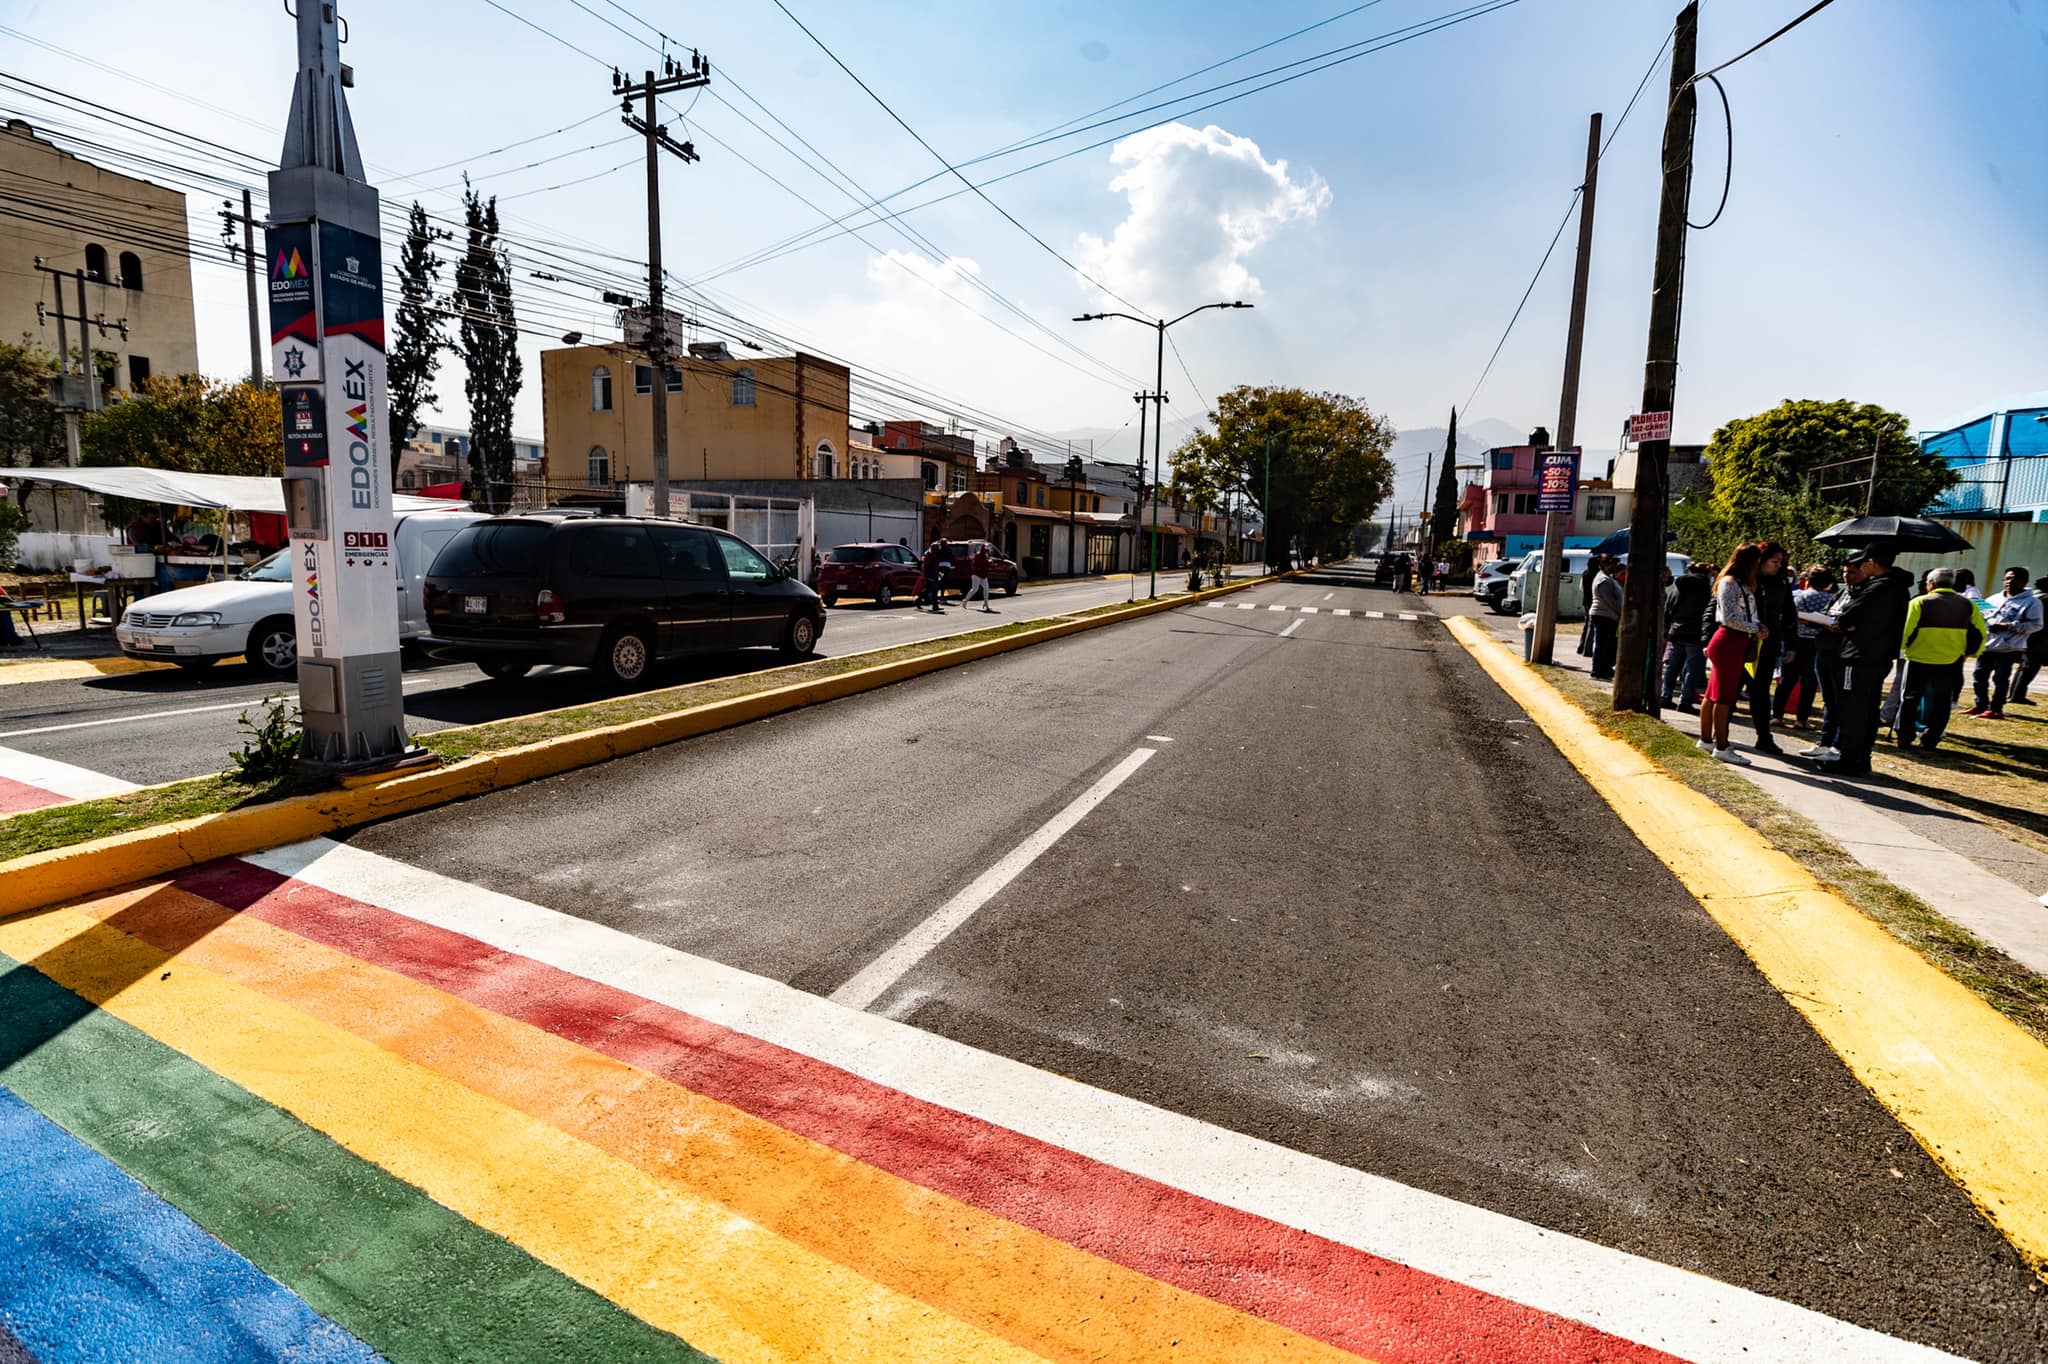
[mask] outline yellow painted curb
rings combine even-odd
[[[77,680],[147,671],[156,671],[176,667],[173,663],[128,658],[124,654],[81,659],[39,658],[0,663],[0,685]]]
[[[139,829],[0,863],[0,917],[63,902],[223,857],[243,855],[421,810],[883,686],[1059,638],[1293,576],[1288,574],[1144,602],[1092,617],[1062,619],[1011,635],[676,711],[534,742],[353,789],[326,791]]]
[[[1459,616],[1446,621],[1453,635],[1542,729],[1647,848],[1657,855],[1871,1092],[1923,1146],[2039,1274],[2048,1275],[2048,1048],[1889,934],[1745,823],[1631,746],[1601,733],[1589,717],[1476,622]]]

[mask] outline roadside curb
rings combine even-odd
[[[2048,1048],[1888,933],[1745,823],[1629,745],[1602,733],[1588,716],[1475,620],[1458,616],[1445,621],[1453,636],[1544,732],[1646,847],[1658,857],[1867,1088],[1920,1143],[2040,1276],[2048,1274]]]
[[[1092,617],[1056,619],[1016,634],[658,715],[564,735],[351,789],[325,791],[140,829],[0,862],[0,917],[56,904],[224,857],[248,854],[502,789],[704,734],[880,688],[919,676],[1298,575],[1298,571],[1130,605]]]
[[[32,657],[14,661],[0,662],[0,685],[28,684],[86,679],[176,668],[175,663],[133,659],[121,654],[74,658],[52,657]]]

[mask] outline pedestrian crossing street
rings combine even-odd
[[[1212,601],[1206,604],[1209,609],[1217,610],[1234,609],[1245,611],[1293,612],[1302,615],[1322,614],[1343,617],[1361,617],[1371,619],[1395,619],[1415,623],[1425,618],[1437,619],[1436,612],[1424,613],[1372,610],[1356,610],[1348,608],[1324,608],[1312,605],[1298,606],[1271,603]]]

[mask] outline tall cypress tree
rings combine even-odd
[[[489,510],[500,510],[510,502],[513,458],[512,424],[514,405],[522,382],[522,364],[517,348],[517,328],[511,291],[509,256],[499,243],[499,222],[494,196],[485,201],[473,190],[465,190],[466,250],[456,269],[454,300],[459,317],[459,351],[466,370],[465,391],[471,414],[470,480],[475,494]]]
[[[391,460],[394,483],[403,449],[421,410],[437,401],[433,385],[443,352],[449,345],[444,331],[445,315],[436,296],[443,263],[435,250],[435,240],[448,234],[433,229],[423,208],[416,200],[411,207],[408,232],[400,257],[398,273],[399,301],[394,316],[394,330],[386,361]]]
[[[1457,412],[1452,408],[1442,463],[1432,503],[1430,525],[1432,544],[1426,551],[1434,554],[1436,546],[1455,539],[1459,498],[1455,469],[1457,449]]]

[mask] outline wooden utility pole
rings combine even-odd
[[[1696,68],[1698,3],[1694,0],[1679,11],[1675,31],[1667,118],[1662,143],[1662,185],[1650,320],[1641,413],[1671,412],[1674,405],[1696,109],[1693,79]],[[1660,689],[1652,683],[1659,662],[1668,489],[1669,431],[1661,438],[1640,440],[1630,531],[1629,575],[1625,588],[1612,702],[1613,709],[1658,712]]]
[[[623,123],[645,135],[646,159],[649,271],[647,330],[644,343],[653,372],[651,438],[653,466],[652,514],[657,517],[669,516],[668,412],[669,340],[664,307],[660,217],[659,152],[665,149],[687,163],[699,160],[691,142],[676,142],[658,120],[657,97],[703,86],[710,81],[709,63],[693,52],[687,67],[664,54],[661,75],[649,69],[640,83],[628,82],[615,67],[613,74],[613,94],[622,97]],[[638,117],[633,111],[636,97],[642,105]]]
[[[1597,111],[1590,116],[1584,178],[1581,189],[1579,233],[1556,440],[1557,449],[1568,450],[1576,445],[1575,432],[1595,209],[1602,115]],[[1553,510],[1546,514],[1531,657],[1533,662],[1548,663],[1552,660],[1567,513]]]

